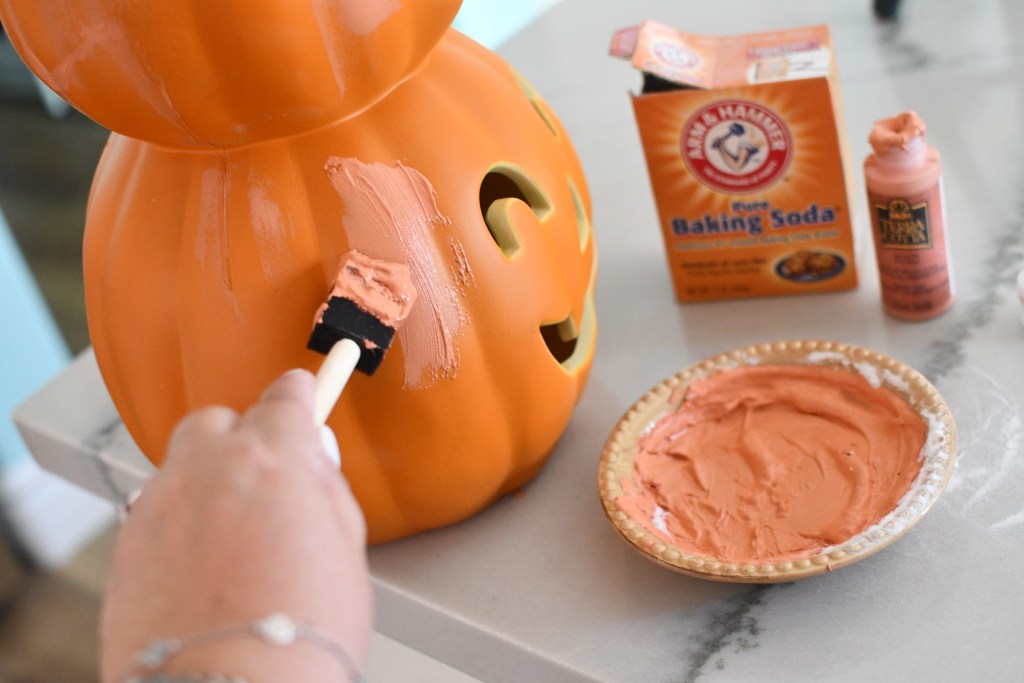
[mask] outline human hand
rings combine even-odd
[[[164,466],[150,479],[121,529],[113,559],[101,621],[101,680],[108,681],[130,669],[132,657],[156,638],[185,636],[258,619],[280,611],[335,638],[361,667],[366,662],[372,625],[372,600],[365,554],[365,523],[346,482],[327,457],[313,414],[313,376],[306,371],[293,371],[281,376],[243,416],[225,407],[205,408],[183,419],[171,438]],[[340,665],[329,653],[302,641],[285,648],[271,647],[255,638],[235,638],[181,651],[166,664],[164,671],[245,676],[255,680],[342,681]]]

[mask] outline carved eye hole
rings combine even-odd
[[[542,190],[524,171],[510,164],[500,164],[495,166],[486,174],[481,183],[479,196],[481,212],[492,238],[507,258],[513,259],[521,252],[522,244],[517,230],[510,217],[510,208],[516,202],[521,202],[529,206],[539,221],[543,221],[551,211],[551,204]]]
[[[569,177],[568,183],[573,203],[581,252],[585,251],[590,237],[591,229],[590,223],[581,197],[571,177]]]

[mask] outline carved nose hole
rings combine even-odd
[[[569,177],[568,182],[574,208],[581,252],[585,251],[590,235],[590,223],[581,197],[571,177]]]
[[[549,115],[538,100],[530,99],[530,102],[536,112],[554,136],[558,136],[558,131]]]
[[[533,212],[539,221],[543,221],[551,211],[550,203],[540,187],[522,170],[512,165],[504,164],[495,166],[486,174],[481,183],[479,196],[481,212],[488,229],[495,242],[507,258],[514,258],[522,250],[522,242],[510,216],[511,206],[517,202],[525,203]]]
[[[553,357],[561,364],[566,362],[573,354],[576,348],[578,340],[578,334],[576,326],[570,317],[557,323],[541,325],[540,330],[543,339]]]
[[[526,96],[535,111],[553,135],[559,136],[558,129],[546,107],[543,99],[532,85],[517,70],[512,69],[514,77],[519,87]]]

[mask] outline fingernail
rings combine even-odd
[[[279,379],[295,387],[302,387],[302,391],[313,391],[315,384],[315,379],[313,373],[303,368],[294,368],[285,372]]]
[[[341,465],[341,458],[340,451],[336,437],[333,431],[326,424],[320,426],[320,433],[323,450],[330,461],[339,469]]]
[[[117,507],[117,513],[119,522],[123,524],[127,519],[132,508],[142,493],[142,488],[140,487],[128,493],[123,503]]]

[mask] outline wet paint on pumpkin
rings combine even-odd
[[[450,225],[450,220],[439,212],[432,184],[421,173],[397,161],[393,167],[380,163],[366,163],[350,158],[330,157],[324,167],[345,206],[343,224],[349,246],[374,258],[408,264],[419,302],[398,334],[405,358],[405,389],[426,388],[441,380],[455,377],[459,366],[458,334],[468,319],[463,304],[466,283],[473,283],[472,272],[464,258],[456,260],[456,264],[450,268],[444,254],[437,251],[438,237],[435,232]],[[448,240],[454,255],[464,250],[452,235]]]
[[[458,284],[462,292],[465,293],[466,289],[475,285],[475,280],[473,272],[469,265],[468,258],[462,245],[457,239],[451,239],[450,245],[454,261],[451,270],[454,279]]]

